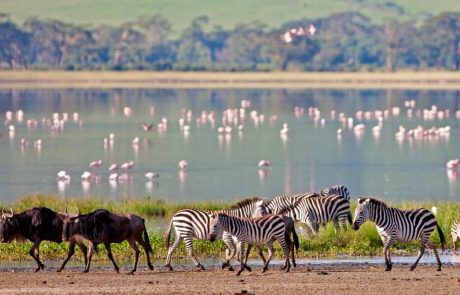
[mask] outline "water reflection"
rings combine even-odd
[[[8,202],[20,196],[38,193],[68,196],[91,195],[116,198],[149,195],[175,200],[187,198],[208,199],[234,199],[244,195],[262,195],[270,196],[292,192],[316,190],[337,183],[348,185],[352,195],[370,194],[392,199],[455,199],[459,194],[457,170],[443,172],[447,158],[458,158],[460,106],[460,94],[454,91],[364,90],[175,90],[168,89],[64,90],[43,90],[0,90],[0,114],[4,114],[4,124],[0,129],[0,184],[3,190],[2,201]],[[100,158],[105,164],[99,167],[97,180],[81,181],[80,177],[90,161]],[[177,162],[181,157],[194,162],[193,171],[177,170]],[[277,165],[255,172],[254,163],[264,157]],[[109,163],[128,163],[133,159],[137,166],[123,171],[109,168]],[[162,172],[162,180],[145,182],[145,174],[153,168]],[[61,169],[67,169],[72,181],[54,181],[54,174]]]

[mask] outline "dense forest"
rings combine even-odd
[[[140,17],[136,22],[126,23],[118,27],[106,26],[92,27],[75,25],[55,20],[32,18],[19,25],[12,22],[7,14],[0,15],[0,69],[20,69],[111,70],[242,71],[373,71],[416,70],[460,70],[460,13],[445,13],[421,22],[392,20],[381,24],[373,24],[369,18],[357,12],[345,12],[318,19],[302,19],[289,22],[274,31],[261,23],[240,24],[231,30],[225,30],[220,27],[206,29],[209,19],[205,16],[194,19],[178,38],[172,38],[171,23],[160,15]]]

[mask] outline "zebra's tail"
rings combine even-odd
[[[441,244],[441,248],[443,252],[444,248],[444,247],[446,240],[441,228],[440,227],[438,223],[437,225],[437,230],[440,238]]]
[[[295,227],[293,227],[292,232],[293,237],[294,245],[296,249],[296,253],[298,251],[299,247],[299,239],[297,234],[295,230]]]
[[[353,223],[351,211],[348,211],[347,218],[348,221],[350,225]]]
[[[169,248],[170,242],[170,237],[172,225],[173,224],[173,220],[171,220],[171,221],[166,232],[165,233],[164,238],[165,248]]]

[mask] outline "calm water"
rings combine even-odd
[[[373,195],[384,200],[460,200],[460,169],[449,173],[444,166],[449,159],[460,158],[460,121],[456,117],[456,111],[460,110],[460,94],[454,91],[338,90],[139,90],[116,89],[109,90],[75,89],[62,90],[50,89],[46,90],[0,90],[0,116],[5,122],[0,127],[0,202],[7,204],[22,196],[34,194],[55,194],[64,197],[98,196],[109,199],[151,196],[173,201],[212,200],[233,200],[245,196],[262,195],[268,197],[293,192],[314,191],[339,183],[348,186],[352,196]],[[218,128],[222,126],[223,112],[227,109],[239,109],[244,98],[252,103],[245,111],[245,120],[239,120],[229,134],[218,134]],[[420,125],[424,128],[450,126],[450,135],[430,135],[398,140],[395,135],[401,125],[408,130]],[[129,172],[129,180],[109,181],[108,165],[115,163],[119,164],[133,160],[135,165]],[[90,171],[89,162],[100,159],[104,163],[93,172],[99,176],[99,181],[82,181],[80,176],[85,171]],[[353,125],[363,123],[366,127],[364,131],[358,132],[340,122],[339,113],[354,118]],[[374,110],[387,111],[379,135],[371,130],[378,123]],[[424,109],[433,110],[433,105],[440,111],[449,110],[449,117],[436,114],[435,118],[423,118]],[[59,113],[60,121],[66,112],[69,118],[60,126],[52,126],[53,113]],[[56,173],[64,169],[71,177],[70,182],[56,181]],[[152,171],[160,174],[159,182],[148,181],[143,174]],[[405,101],[415,99],[412,117],[408,116]],[[188,160],[187,172],[180,172],[177,167],[179,160]],[[256,166],[262,158],[271,162],[268,169],[261,170]],[[359,120],[356,115],[357,111],[372,112],[372,116]],[[308,111],[308,107],[316,107],[321,112],[316,120]],[[168,119],[167,130],[160,131],[157,126],[164,118]],[[154,124],[153,130],[146,132],[141,129],[142,122]],[[181,116],[190,128],[189,132],[182,131],[179,122]],[[113,144],[104,145],[104,138],[108,138],[110,133],[114,134]],[[284,123],[288,123],[287,137],[279,135]],[[21,121],[17,119],[18,109],[25,113]],[[206,112],[205,121],[197,122],[202,112]],[[13,111],[13,119],[8,121],[6,111]],[[33,144],[37,139],[43,140],[40,148]],[[304,113],[296,112],[296,107],[304,108]],[[131,143],[136,136],[140,139],[138,144]],[[243,125],[243,131],[237,131],[237,125]],[[343,130],[341,136],[336,135],[339,128]],[[9,131],[10,125],[15,127],[14,133]],[[332,109],[336,112],[335,118],[331,118]]]

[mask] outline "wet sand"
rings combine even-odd
[[[294,269],[289,273],[282,272],[277,265],[272,267],[263,275],[259,267],[254,268],[252,272],[243,272],[239,277],[233,272],[221,270],[216,268],[200,272],[192,271],[189,267],[171,272],[158,268],[153,271],[149,271],[142,267],[135,275],[128,275],[126,267],[119,275],[110,269],[100,268],[92,270],[88,273],[81,273],[79,268],[67,269],[60,274],[51,269],[36,273],[30,271],[5,271],[0,274],[0,294],[186,294],[434,294],[460,294],[460,266],[444,265],[442,272],[437,272],[434,265],[420,265],[415,271],[411,272],[408,264],[395,265],[391,272],[384,272],[384,265],[357,265],[300,266]]]

